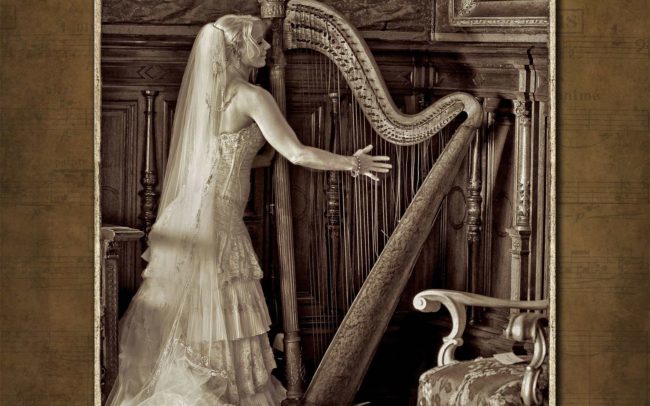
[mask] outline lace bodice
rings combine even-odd
[[[248,199],[250,188],[250,172],[253,161],[258,151],[264,144],[265,140],[256,122],[236,132],[219,134],[215,136],[211,143],[211,154],[216,157],[215,164],[208,181],[209,185],[214,183],[214,192],[217,199],[221,198],[245,205]]]

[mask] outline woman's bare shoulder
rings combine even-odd
[[[237,88],[235,102],[237,110],[250,117],[254,117],[256,112],[260,112],[259,107],[271,107],[271,103],[275,103],[273,96],[265,89],[263,87],[248,83],[240,83]]]
[[[239,83],[238,93],[241,97],[242,101],[247,102],[262,102],[266,99],[272,98],[271,94],[265,89],[261,86],[249,83]]]

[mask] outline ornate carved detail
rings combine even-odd
[[[466,325],[465,306],[479,306],[484,307],[532,310],[547,310],[549,305],[548,300],[529,301],[509,300],[500,299],[457,291],[432,289],[418,293],[413,300],[413,306],[423,312],[437,312],[443,304],[448,310],[452,318],[452,330],[448,336],[443,339],[443,344],[438,354],[438,365],[444,365],[454,362],[453,356],[456,348],[463,344],[462,335]],[[526,312],[511,316],[508,326],[504,332],[505,337],[520,342],[534,342],[534,348],[533,357],[524,374],[521,391],[522,397],[525,405],[541,405],[543,400],[541,394],[537,389],[537,380],[541,372],[541,368],[547,353],[547,343],[542,323],[547,322],[547,316],[540,313]]]
[[[518,189],[518,197],[516,217],[516,224],[519,226],[525,226],[529,224],[530,214],[530,180],[525,182],[519,182]]]
[[[102,400],[106,397],[114,383],[118,372],[118,263],[120,252],[120,241],[136,241],[144,235],[141,231],[126,227],[106,226],[101,228],[101,244],[102,252],[101,256],[100,299],[100,324],[101,344],[100,348],[101,354],[100,358],[102,375],[101,379],[102,391]]]
[[[286,362],[287,372],[286,370],[287,388],[292,388],[292,393],[287,392],[287,399],[282,402],[282,406],[297,405],[298,399],[302,394],[302,387],[304,372],[301,350],[301,338],[298,332],[294,331],[286,334],[284,338],[285,353],[287,357]]]
[[[102,258],[101,297],[100,336],[102,341],[101,346],[101,376],[102,398],[104,400],[114,383],[117,376],[118,368],[118,360],[117,309],[118,290],[117,275],[117,261],[119,257],[119,246],[114,240],[104,240],[102,243],[103,253]]]
[[[522,240],[521,236],[512,229],[507,229],[508,233],[511,239],[511,251],[515,254],[519,254],[522,248]]]
[[[166,69],[158,65],[147,65],[140,67],[137,71],[138,75],[143,79],[148,79],[155,80],[163,78],[167,73]]]
[[[521,390],[521,395],[525,405],[539,405],[543,404],[543,396],[537,385],[538,379],[542,371],[542,366],[546,357],[548,349],[546,335],[544,329],[544,325],[549,321],[546,315],[538,313],[522,313],[511,316],[509,324],[505,332],[505,336],[520,342],[533,342],[533,355],[531,360],[524,373]]]
[[[500,308],[511,308],[533,310],[540,310],[547,309],[549,304],[547,300],[529,301],[508,300],[457,291],[433,289],[420,292],[413,298],[413,305],[418,311],[431,313],[438,311],[443,304],[448,310],[452,318],[452,331],[443,340],[443,345],[438,354],[438,365],[444,365],[454,362],[454,350],[463,343],[461,338],[466,326],[466,306],[474,306]],[[522,324],[517,324],[514,328],[508,327],[507,334],[516,334],[521,329],[515,328]],[[524,313],[529,314],[541,315],[537,313]],[[518,339],[518,335],[513,338]]]
[[[481,205],[482,201],[481,194],[482,185],[481,176],[480,147],[480,136],[477,136],[472,145],[471,154],[470,179],[468,186],[468,209],[467,207],[468,217],[467,221],[468,229],[468,241],[479,241],[482,222],[481,219]]]
[[[517,159],[517,171],[518,175],[517,192],[517,204],[515,216],[515,223],[518,228],[523,228],[528,229],[530,226],[530,170],[529,166],[530,158],[530,111],[526,101],[515,100],[513,103],[516,120],[516,127],[518,144]]]
[[[142,216],[141,217],[144,223],[144,232],[148,235],[155,220],[156,216],[157,198],[158,194],[155,189],[158,181],[157,173],[155,163],[155,155],[154,124],[153,119],[154,113],[154,100],[158,93],[158,91],[146,90],[142,91],[147,103],[145,112],[146,122],[145,159],[145,165],[143,177],[141,182],[143,187],[141,194],[143,198]]]
[[[477,4],[477,0],[462,0],[461,6],[457,13],[457,15],[461,16],[465,16],[469,14],[475,8]]]
[[[524,124],[530,122],[530,112],[527,107],[527,105],[525,101],[518,100],[514,100],[513,103],[514,108],[514,112],[516,116],[519,123]]]
[[[548,26],[548,18],[511,18],[503,17],[501,18],[463,18],[465,19],[456,18],[452,20],[454,26],[478,26],[482,27],[486,26],[507,27],[526,27],[539,26],[543,27]]]
[[[443,338],[443,344],[439,350],[437,360],[438,366],[447,365],[455,361],[454,355],[457,348],[463,345],[463,341],[462,336],[466,327],[466,306],[453,300],[449,296],[438,294],[434,291],[424,291],[414,297],[413,302],[413,306],[418,310],[424,312],[437,312],[443,304],[448,310],[452,319],[452,329],[448,336]]]
[[[287,6],[287,16],[284,21],[285,47],[289,49],[303,48],[315,50],[325,55],[335,63],[345,78],[374,130],[383,138],[398,145],[413,145],[432,137],[463,111],[465,102],[460,94],[455,93],[439,100],[417,115],[406,115],[398,110],[386,89],[384,81],[366,43],[355,28],[345,23],[345,19],[333,9],[319,3],[308,0],[291,0]]]
[[[259,0],[261,17],[264,18],[281,18],[285,16],[285,0]]]
[[[545,27],[549,25],[549,16],[539,15],[527,15],[529,10],[525,5],[520,5],[508,4],[508,2],[499,2],[498,6],[503,12],[503,16],[493,16],[480,12],[478,7],[480,3],[495,3],[494,1],[466,0],[449,0],[449,7],[450,25],[458,27]],[[525,15],[517,16],[513,15],[518,11]],[[528,3],[533,3],[529,0]]]
[[[469,290],[473,293],[482,293],[483,286],[482,279],[480,272],[481,259],[480,255],[481,245],[480,246],[482,224],[481,213],[482,164],[481,159],[481,136],[480,132],[476,136],[471,147],[470,176],[468,188],[468,219],[467,223],[468,253],[468,279]],[[470,323],[476,324],[480,317],[478,309],[472,308],[471,311]]]

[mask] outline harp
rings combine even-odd
[[[280,270],[287,385],[287,399],[284,404],[327,405],[346,405],[351,404],[367,370],[374,353],[396,307],[422,246],[433,226],[437,210],[450,187],[482,118],[482,107],[472,96],[464,93],[454,93],[440,99],[417,114],[403,114],[395,105],[368,46],[357,31],[336,10],[312,0],[291,0],[286,3],[282,1],[261,1],[262,18],[272,19],[273,47],[273,62],[271,66],[271,89],[281,109],[286,113],[285,66],[284,50],[308,49],[320,53],[336,66],[336,77],[344,80],[349,88],[350,107],[363,116],[370,132],[381,138],[380,144],[393,144],[399,148],[420,144],[430,147],[437,134],[453,121],[456,125],[464,112],[465,118],[441,148],[428,173],[421,176],[405,175],[412,182],[417,178],[417,187],[404,209],[393,210],[388,217],[399,215],[388,238],[375,245],[382,246],[360,288],[346,308],[346,313],[324,354],[309,386],[303,394],[301,384],[302,367],[296,293],[296,280],[288,163],[279,156],[275,163],[273,181],[275,198],[278,257]],[[332,221],[328,228],[331,232],[325,244],[334,274],[325,284],[331,286],[343,284],[336,275],[342,273],[338,268],[347,254],[338,248],[337,240],[355,232]],[[333,218],[349,204],[341,201],[342,193],[334,175],[327,175],[333,180],[327,183],[332,202],[328,204]],[[333,131],[328,143],[344,151],[345,138],[341,131]],[[331,114],[336,115],[341,105],[341,92],[333,94]],[[328,306],[339,308],[334,298]],[[394,183],[399,190],[400,180],[398,175]],[[349,185],[350,190],[358,187],[356,183]]]

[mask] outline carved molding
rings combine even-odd
[[[517,218],[517,225],[526,225],[529,223],[530,215],[530,204],[531,200],[530,193],[530,181],[521,182],[521,180],[518,185],[517,212],[516,214]]]
[[[285,0],[259,0],[260,6],[260,14],[262,18],[283,18],[285,15],[286,6],[285,8]]]
[[[477,2],[476,0],[462,0],[461,3],[460,8],[457,12],[457,15],[462,16],[466,16],[469,14],[476,8]]]
[[[515,223],[518,229],[530,230],[530,206],[531,200],[530,196],[531,180],[531,170],[530,166],[531,154],[530,148],[531,142],[531,132],[530,109],[526,101],[515,100],[513,102],[516,119],[516,125],[518,149],[517,154],[517,171],[518,175],[517,188],[517,201],[515,217]]]
[[[535,27],[549,27],[548,8],[548,2],[536,0],[512,1],[496,0],[449,0],[449,22],[451,26],[458,27],[510,27],[514,28]],[[540,4],[544,4],[547,7],[545,13],[536,14]],[[493,10],[498,10],[503,16],[493,16]]]

